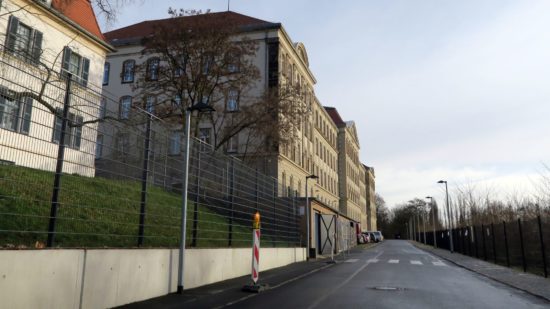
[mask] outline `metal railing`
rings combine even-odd
[[[547,277],[550,269],[550,221],[548,216],[541,217],[540,215],[535,218],[524,220],[495,222],[486,224],[461,227],[453,230],[454,250],[459,253],[488,261],[505,266],[520,269],[524,271]],[[450,230],[436,230],[437,247],[449,250]],[[419,242],[425,242],[429,245],[434,245],[433,234],[419,232],[414,235]]]

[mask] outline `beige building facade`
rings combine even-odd
[[[367,206],[366,210],[367,216],[367,229],[370,231],[376,231],[377,229],[376,202],[375,204],[375,173],[374,168],[364,165],[366,171],[365,175],[366,193],[366,200]]]
[[[259,79],[247,93],[239,98],[239,105],[249,104],[270,89],[285,89],[289,86],[300,90],[300,96],[294,98],[293,104],[301,107],[298,124],[294,129],[292,140],[273,147],[264,147],[265,142],[261,137],[251,141],[245,130],[232,139],[231,145],[223,148],[227,153],[247,161],[261,173],[272,176],[278,184],[278,196],[311,197],[310,214],[310,233],[312,249],[316,246],[318,218],[321,214],[333,214],[337,216],[341,226],[346,227],[346,231],[357,230],[357,223],[365,231],[368,225],[366,176],[368,172],[359,161],[359,141],[354,123],[342,121],[335,108],[325,108],[315,95],[314,87],[317,81],[310,69],[308,55],[304,45],[293,41],[280,23],[267,22],[233,12],[212,13],[234,20],[242,26],[242,36],[257,42],[257,49],[252,61],[259,70]],[[113,98],[105,103],[108,114],[121,116],[127,99],[131,104],[140,100],[135,86],[138,76],[128,77],[128,65],[137,66],[144,64],[154,55],[143,56],[142,37],[146,36],[157,21],[148,21],[109,32],[105,34],[111,44],[116,47],[116,52],[108,54],[104,87],[104,95]],[[99,132],[106,132],[102,139],[106,145],[101,155],[109,157],[109,152],[117,148],[116,134],[103,125]],[[200,123],[199,128],[206,136],[199,135],[206,142],[212,139],[210,123]],[[172,131],[179,134],[176,139],[183,145],[182,125],[174,124]],[[215,110],[224,110],[224,102],[213,104]],[[306,177],[316,175],[317,179],[308,179],[306,192]],[[250,152],[251,146],[257,148]]]
[[[56,169],[56,159],[60,131],[58,125],[60,121],[45,104],[58,110],[62,109],[64,100],[65,77],[69,72],[74,76],[71,99],[73,108],[69,110],[68,116],[77,123],[97,119],[99,112],[103,66],[106,54],[113,48],[105,42],[97,24],[90,2],[85,0],[78,0],[67,2],[59,0],[36,1],[24,0],[6,0],[0,2],[0,61],[2,69],[0,71],[0,161],[11,164],[52,171]],[[90,124],[79,127],[73,127],[66,141],[64,172],[90,176],[94,176],[94,156],[96,141],[97,124]]]

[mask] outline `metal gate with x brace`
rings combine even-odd
[[[336,215],[329,215],[319,214],[318,217],[318,253],[321,255],[327,255],[331,254],[331,250],[334,251],[335,244],[334,243],[336,240]]]

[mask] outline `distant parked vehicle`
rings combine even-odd
[[[370,234],[367,232],[362,232],[361,235],[364,240],[364,243],[368,243],[371,242]]]
[[[375,243],[382,241],[382,237],[380,232],[376,231],[369,231],[365,232],[368,233],[370,237],[371,242],[377,242]]]

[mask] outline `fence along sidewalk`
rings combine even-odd
[[[550,266],[549,254],[550,228],[550,217],[539,215],[535,218],[505,222],[485,224],[478,226],[468,226],[452,230],[456,243],[454,248],[456,252],[488,261],[501,265],[518,269],[542,276],[547,277]],[[447,230],[440,230],[436,232],[438,238],[437,243],[439,248],[449,249],[449,238]],[[433,237],[427,237],[427,243],[433,246]]]
[[[50,235],[50,245],[56,247],[176,247],[180,240],[181,193],[184,136],[179,126],[155,117],[154,106],[144,106],[139,102],[122,105],[120,99],[101,92],[101,87],[89,84],[85,86],[73,81],[69,84],[68,80],[60,75],[48,81],[44,73],[18,64],[17,59],[0,54],[0,64],[7,73],[0,76],[0,104],[2,108],[0,126],[0,247],[44,247]],[[276,180],[247,167],[243,162],[219,152],[198,140],[192,138],[190,146],[189,202],[186,245],[196,247],[237,247],[250,245],[250,230],[252,214],[258,209],[262,215],[262,235],[264,246],[300,246],[295,197],[287,198],[277,196],[280,185]],[[34,98],[39,98],[50,106],[44,105]],[[109,110],[107,106],[117,106],[117,110]]]

